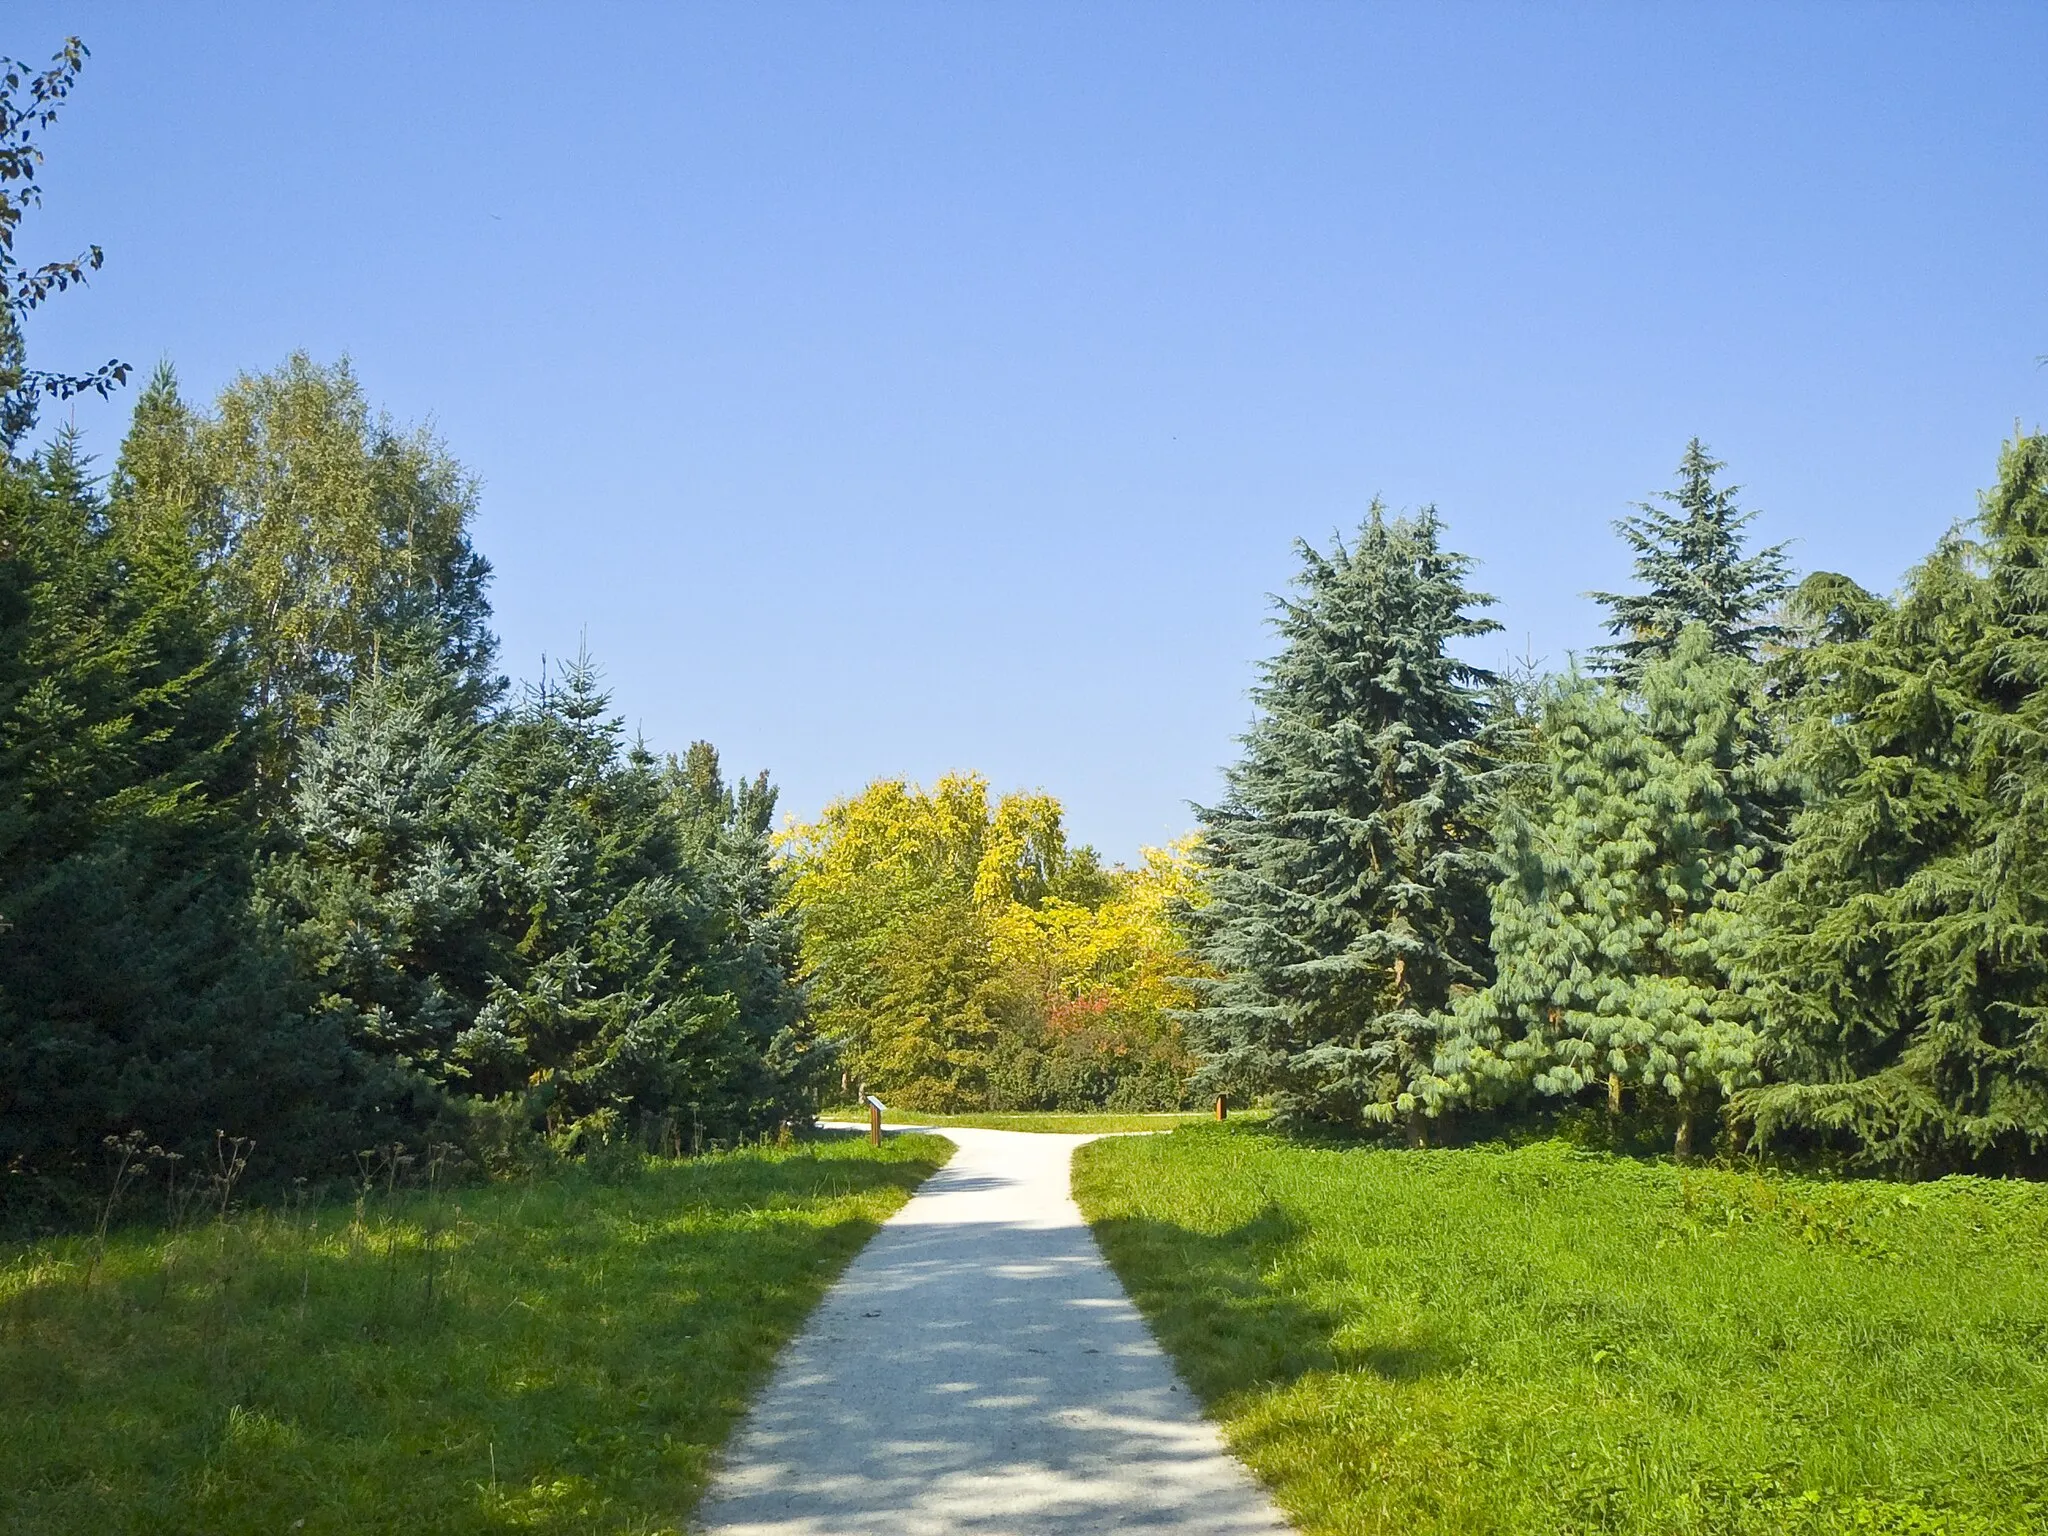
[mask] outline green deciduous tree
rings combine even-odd
[[[827,808],[820,820],[786,836],[790,909],[801,916],[810,994],[822,1031],[843,1049],[843,1089],[860,1085],[923,1108],[1170,1107],[1178,1102],[1189,1065],[1168,1010],[1183,998],[1171,976],[1188,966],[1166,914],[1168,898],[1185,884],[1185,870],[1163,853],[1138,870],[1104,869],[1091,849],[1068,847],[1059,803],[1041,792],[992,797],[979,775],[948,775],[927,789],[889,778]]]
[[[1043,795],[1013,794],[991,803],[986,780],[974,775],[948,775],[926,790],[900,780],[878,780],[856,796],[830,804],[816,824],[795,829],[788,839],[792,908],[802,914],[805,959],[820,1027],[844,1047],[846,1079],[938,1109],[984,1104],[1001,986],[993,923],[1010,904],[1039,902],[1070,861],[1057,803]]]
[[[1716,486],[1715,475],[1724,468],[1695,437],[1684,450],[1676,491],[1660,493],[1655,503],[1638,503],[1636,514],[1618,520],[1614,526],[1635,554],[1634,575],[1645,591],[1591,594],[1612,612],[1606,627],[1618,639],[1597,652],[1603,668],[1633,682],[1648,662],[1671,654],[1689,625],[1705,626],[1714,652],[1755,660],[1760,646],[1784,637],[1769,614],[1790,589],[1783,543],[1744,554],[1744,532],[1756,514],[1738,509],[1735,489]]]
[[[1742,1096],[1763,1138],[1791,1128],[1848,1138],[1866,1158],[1899,1167],[2018,1162],[2048,1144],[2048,816],[2048,438],[2034,434],[2009,444],[1975,538],[1958,529],[1912,574],[1895,606],[1848,591],[1847,618],[1808,653],[1791,758],[1808,789],[1784,865],[1758,900],[1748,976],[1767,1025],[1775,1081]]]
[[[211,415],[194,411],[179,398],[171,370],[160,367],[140,399],[126,454],[131,498],[167,520],[182,521],[202,543],[221,607],[247,660],[256,704],[275,719],[284,748],[340,705],[357,677],[411,660],[430,660],[458,679],[480,704],[499,689],[486,593],[490,567],[472,546],[467,529],[475,508],[475,482],[426,430],[404,431],[371,409],[348,363],[322,368],[300,352],[271,373],[241,376],[222,393]]]
[[[1542,758],[1534,793],[1504,808],[1491,913],[1499,976],[1490,988],[1464,1001],[1436,1064],[1445,1093],[1485,1101],[1528,1083],[1545,1095],[1571,1097],[1603,1088],[1618,1112],[1624,1086],[1663,1099],[1677,1110],[1677,1151],[1689,1154],[1694,1118],[1718,1095],[1754,1081],[1755,1040],[1747,1001],[1729,987],[1729,971],[1746,930],[1742,903],[1766,871],[1782,836],[1785,806],[1756,668],[1719,651],[1705,625],[1685,629],[1671,655],[1644,665],[1638,701],[1615,686],[1574,675],[1552,685],[1543,701],[1539,734]]]
[[[1189,1015],[1190,1037],[1207,1053],[1214,1082],[1268,1094],[1287,1115],[1345,1123],[1405,1121],[1417,1136],[1438,1102],[1421,1096],[1442,1014],[1456,996],[1488,981],[1486,818],[1495,781],[1484,698],[1494,678],[1451,654],[1454,643],[1498,627],[1473,611],[1491,601],[1466,587],[1470,560],[1444,549],[1435,513],[1389,520],[1376,503],[1353,543],[1322,554],[1303,544],[1297,597],[1279,602],[1282,648],[1253,694],[1260,710],[1220,806],[1202,811],[1199,853],[1212,899],[1195,913],[1196,953],[1219,974],[1198,984],[1202,1004]]]

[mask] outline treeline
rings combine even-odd
[[[1746,550],[1747,515],[1698,441],[1687,449],[1676,489],[1617,525],[1634,552],[1638,591],[1603,595],[1612,643],[1558,677],[1503,677],[1459,659],[1494,625],[1435,514],[1393,519],[1376,507],[1351,543],[1303,554],[1296,592],[1279,606],[1280,649],[1255,692],[1260,714],[1195,846],[1209,901],[1186,912],[1209,975],[1185,1020],[1209,1087],[1265,1097],[1287,1118],[1398,1130],[1419,1144],[1535,1109],[1584,1107],[1623,1126],[1661,1126],[1683,1157],[1716,1129],[1729,1147],[1792,1148],[1900,1170],[2041,1169],[2048,1118],[2048,437],[2010,442],[1978,516],[1956,525],[1889,599],[1827,572],[1792,583],[1781,547]]]
[[[0,1200],[16,1213],[60,1207],[102,1176],[103,1142],[123,1137],[149,1155],[201,1160],[218,1132],[255,1140],[258,1170],[279,1177],[337,1171],[367,1146],[457,1144],[490,1161],[544,1140],[559,1149],[629,1138],[674,1149],[761,1133],[807,1112],[824,1058],[800,1005],[797,943],[769,842],[775,795],[765,776],[728,784],[709,745],[663,760],[627,740],[587,657],[514,692],[496,671],[485,562],[470,542],[475,484],[437,441],[372,412],[350,370],[295,356],[274,372],[240,377],[204,412],[185,403],[167,366],[142,389],[110,475],[68,430],[36,453],[17,452],[40,398],[106,382],[30,373],[21,359],[19,320],[40,296],[9,268],[7,456],[0,466],[0,1170]],[[33,113],[6,107],[13,166],[33,166]],[[34,102],[59,101],[81,54],[42,77]],[[3,211],[9,233],[27,200],[17,188]]]
[[[435,441],[374,415],[349,371],[294,357],[275,372],[238,379],[206,413],[183,403],[167,368],[150,381],[104,484],[73,434],[0,468],[0,1156],[12,1203],[50,1199],[98,1173],[103,1138],[136,1132],[167,1151],[197,1157],[218,1129],[256,1139],[260,1164],[277,1173],[332,1170],[370,1144],[443,1140],[499,1155],[527,1136],[568,1148],[623,1136],[674,1148],[759,1133],[806,1111],[819,1058],[800,1003],[796,942],[769,845],[775,794],[765,777],[729,784],[707,744],[665,761],[625,740],[592,664],[581,657],[515,693],[495,674],[484,561],[470,544],[474,484]]]

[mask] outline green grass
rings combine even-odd
[[[1509,1150],[1314,1149],[1249,1126],[1092,1143],[1077,1157],[1076,1193],[1115,1269],[1240,1453],[1309,1533],[1878,1533],[1961,1536],[2048,1530],[2048,1187],[1964,1178],[1923,1185],[1832,1183],[1634,1162],[1545,1143]]]
[[[952,1149],[931,1137],[903,1137],[874,1152],[856,1137],[651,1165],[607,1183],[582,1172],[432,1195],[406,1192],[300,1214],[254,1212],[172,1233],[115,1233],[92,1283],[89,1238],[0,1247],[0,1531],[57,1533],[680,1532],[704,1485],[711,1458],[768,1363],[846,1261]]]
[[[1059,1134],[1099,1134],[1138,1131],[1161,1131],[1213,1121],[1213,1111],[1185,1112],[1001,1112],[932,1113],[891,1107],[884,1116],[885,1128],[900,1125],[993,1129]],[[865,1107],[849,1105],[821,1111],[822,1119],[866,1123],[867,1113]],[[1264,1111],[1232,1111],[1233,1117],[1264,1118]]]

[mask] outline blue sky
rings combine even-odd
[[[735,767],[769,766],[800,815],[878,775],[968,769],[1061,796],[1075,832],[1117,858],[1182,831],[1230,758],[1293,539],[1354,525],[1369,500],[1439,507],[1508,629],[1483,660],[1526,647],[1555,664],[1600,638],[1586,590],[1626,579],[1610,520],[1668,481],[1687,436],[1701,434],[1797,560],[1888,589],[1989,479],[2002,436],[2048,417],[2047,6],[1853,5],[209,5],[10,5],[0,49],[37,60],[77,30],[95,57],[57,135],[26,257],[101,242],[109,263],[90,291],[54,304],[30,336],[45,367],[170,357],[195,397],[296,348],[353,359],[372,397],[406,420],[429,419],[485,484],[480,526],[510,670],[590,643],[629,722],[665,750],[708,736]],[[110,458],[126,407],[83,406],[77,421]]]

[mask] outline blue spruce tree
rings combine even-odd
[[[1615,529],[1634,552],[1633,573],[1644,589],[1633,593],[1592,593],[1611,613],[1606,626],[1617,639],[1596,652],[1605,670],[1633,685],[1648,663],[1671,656],[1689,625],[1704,626],[1713,653],[1755,660],[1760,647],[1785,639],[1785,631],[1769,615],[1791,589],[1783,543],[1745,554],[1743,535],[1757,514],[1738,508],[1735,487],[1718,487],[1714,477],[1725,467],[1694,437],[1682,455],[1677,488],[1637,507],[1636,514],[1616,520]]]
[[[1297,597],[1279,600],[1280,655],[1266,663],[1253,696],[1260,710],[1220,806],[1198,810],[1211,902],[1192,914],[1199,957],[1217,971],[1186,1021],[1214,1086],[1267,1095],[1286,1118],[1359,1126],[1399,1123],[1420,1143],[1434,1108],[1416,1090],[1428,1073],[1442,1016],[1456,995],[1486,983],[1488,850],[1484,823],[1496,773],[1484,700],[1494,677],[1450,654],[1454,642],[1499,628],[1473,611],[1493,601],[1465,585],[1472,561],[1443,548],[1435,511],[1390,520],[1376,502],[1353,544],[1322,553],[1302,543]]]

